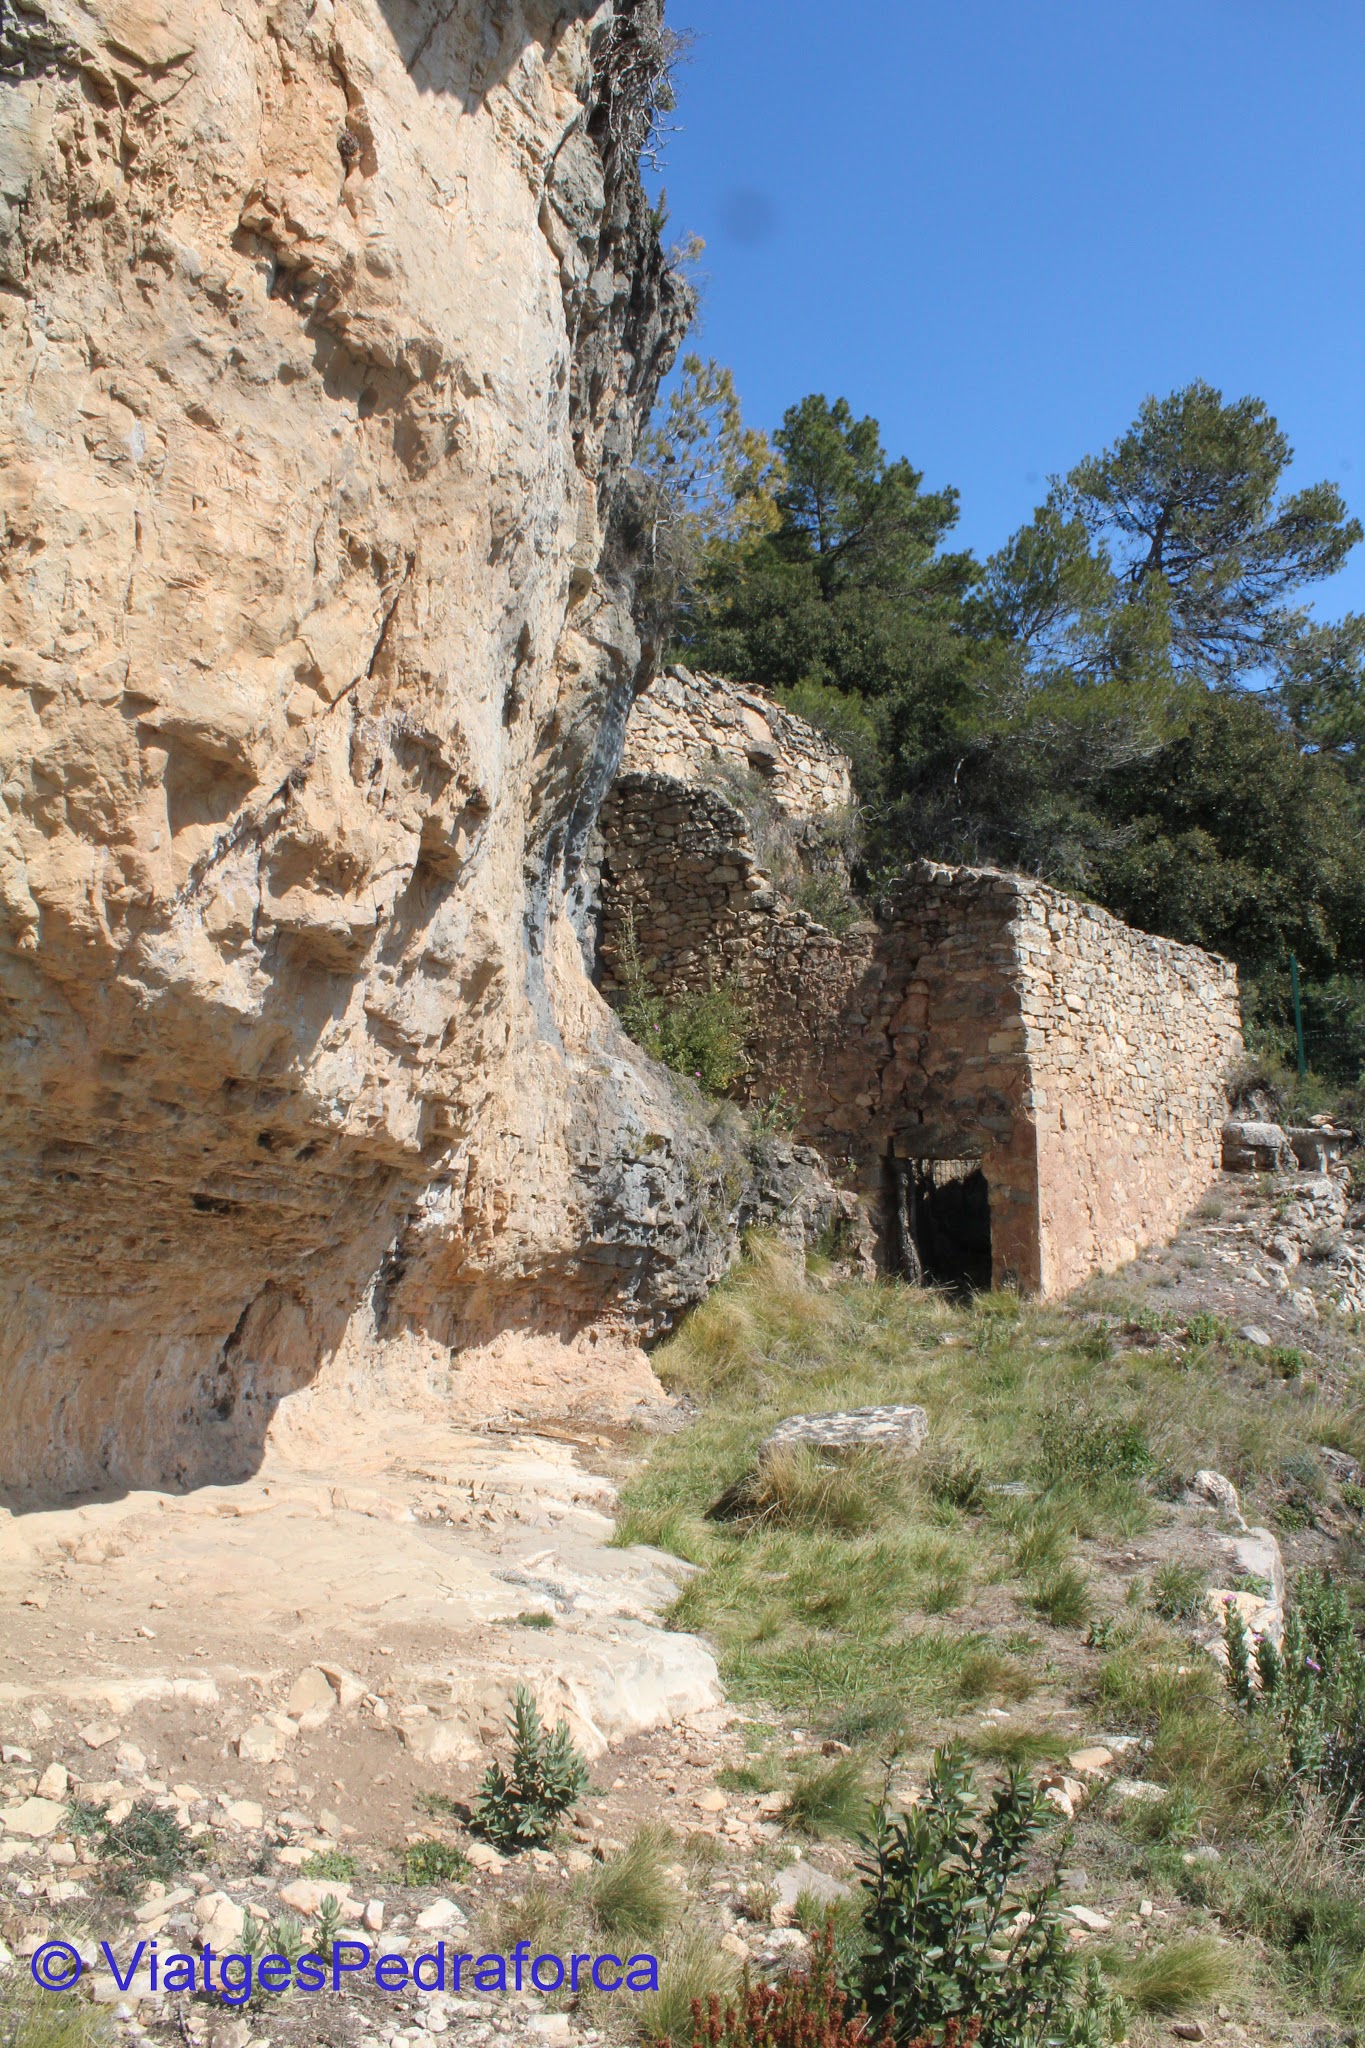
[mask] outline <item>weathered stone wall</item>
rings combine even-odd
[[[1226,1073],[1242,1046],[1236,969],[1206,952],[1133,930],[1103,910],[1038,887],[1019,886],[1013,938],[1021,962],[1023,1049],[1030,1077],[1030,1116],[1037,1135],[1040,1284],[1047,1293],[1066,1291],[1093,1270],[1127,1261],[1141,1245],[1170,1235],[1218,1174],[1222,1146],[1214,1139],[1227,1115]]]
[[[849,761],[832,742],[767,695],[719,677],[696,674],[675,665],[649,688],[646,708],[629,721],[622,767],[625,773],[656,773],[687,783],[715,782],[719,776],[750,773],[759,777],[772,803],[794,820],[818,819],[850,810],[854,797]]]
[[[629,926],[646,976],[665,991],[731,978],[748,992],[755,1023],[746,1095],[761,1102],[780,1091],[800,1105],[799,1135],[824,1153],[882,1217],[882,1256],[894,1267],[934,1199],[934,1181],[982,1172],[989,1194],[990,1278],[1053,1294],[1171,1231],[1219,1171],[1225,1071],[1241,1045],[1235,969],[1212,956],[1131,930],[1111,916],[1015,875],[921,863],[872,919],[839,938],[774,892],[740,811],[714,792],[656,774],[632,773],[618,781],[603,811],[601,978],[609,990],[618,984]],[[647,734],[634,744],[631,759],[648,758]]]

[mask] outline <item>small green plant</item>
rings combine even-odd
[[[779,1087],[765,1099],[745,1105],[752,1131],[759,1136],[787,1136],[798,1128],[804,1112],[802,1102],[798,1096],[788,1094],[785,1088]]]
[[[1069,1481],[1090,1484],[1107,1479],[1144,1477],[1155,1464],[1140,1421],[1097,1414],[1081,1404],[1053,1406],[1040,1417],[1037,1465],[1041,1476],[1048,1485]]]
[[[748,1070],[747,1043],[754,1027],[750,1004],[737,984],[728,982],[698,991],[680,991],[667,998],[651,986],[640,952],[633,922],[626,918],[619,947],[618,972],[620,987],[617,1012],[628,1035],[671,1070],[695,1079],[707,1094],[722,1095]]]
[[[549,1630],[555,1626],[554,1614],[540,1610],[531,1610],[518,1613],[514,1619],[515,1625],[536,1630]]]
[[[543,1728],[533,1695],[526,1686],[518,1684],[508,1721],[514,1747],[510,1777],[496,1761],[488,1767],[474,1803],[472,1825],[498,1849],[513,1850],[542,1844],[551,1835],[560,1816],[581,1796],[589,1781],[587,1762],[574,1746],[568,1726],[561,1722],[548,1732]]]
[[[1191,1347],[1203,1349],[1217,1343],[1225,1342],[1230,1335],[1230,1327],[1224,1319],[1205,1311],[1196,1311],[1188,1317],[1185,1326],[1186,1340]]]
[[[1040,1790],[1015,1767],[984,1804],[977,1800],[960,1744],[937,1750],[924,1800],[896,1819],[882,1802],[863,1859],[865,1957],[860,1985],[873,2025],[889,2027],[898,2041],[913,2039],[964,2013],[979,2017],[982,2048],[1019,2048],[1020,2043],[1100,2043],[1122,2037],[1124,2009],[1091,1972],[1083,1979],[1059,1918],[1060,1871],[1056,1865],[1030,1884],[1027,1869],[1051,1817]]]
[[[1286,1615],[1281,1650],[1263,1639],[1257,1650],[1259,1693],[1250,1680],[1244,1627],[1239,1640],[1231,1606],[1227,1614],[1228,1684],[1236,1703],[1247,1712],[1269,1711],[1276,1719],[1284,1774],[1292,1787],[1312,1787],[1327,1798],[1342,1822],[1358,1823],[1365,1815],[1365,1652],[1356,1636],[1347,1599],[1328,1572],[1310,1571],[1301,1576]]]
[[[712,1929],[693,1923],[683,1923],[661,1958],[659,1989],[641,1998],[636,2022],[641,2040],[661,2048],[686,2048],[702,2025],[702,2001],[714,1997],[723,2006],[732,1994],[735,1972],[724,1956],[718,1954]]]
[[[665,1873],[665,1863],[676,1842],[667,1826],[645,1826],[638,1829],[624,1851],[604,1863],[588,1881],[587,1896],[594,1923],[606,1935],[634,1945],[636,1951],[656,1942],[678,1918],[682,1902],[677,1888]]]
[[[810,1765],[797,1773],[781,1817],[786,1828],[816,1838],[854,1835],[867,1822],[869,1803],[861,1762],[855,1755]]]
[[[341,1923],[341,1910],[338,1901],[329,1894],[321,1900],[317,1911],[314,1932],[314,1945],[318,1953],[325,1959],[330,1961]]]
[[[1040,1583],[1031,1600],[1032,1609],[1052,1626],[1058,1628],[1077,1629],[1086,1625],[1092,1613],[1092,1598],[1089,1586],[1083,1574],[1069,1567],[1052,1573]]]
[[[1203,1617],[1208,1581],[1204,1573],[1192,1566],[1170,1561],[1158,1568],[1153,1577],[1151,1589],[1151,1607],[1161,1618],[1171,1622],[1194,1622]]]
[[[1294,1347],[1278,1346],[1271,1349],[1268,1360],[1270,1368],[1277,1378],[1287,1381],[1297,1381],[1303,1378],[1308,1362],[1302,1351]]]
[[[112,1824],[98,1808],[77,1801],[67,1805],[68,1832],[90,1841],[105,1888],[118,1896],[136,1898],[146,1884],[156,1880],[168,1886],[197,1859],[198,1849],[175,1817],[145,1800],[139,1800],[121,1820]]]
[[[1205,1935],[1174,1941],[1111,1966],[1111,1971],[1127,2002],[1141,2012],[1175,2016],[1214,1998],[1227,1989],[1234,1976],[1231,1956]]]
[[[468,1859],[458,1846],[435,1838],[426,1838],[407,1845],[402,1854],[403,1883],[410,1887],[435,1887],[462,1879],[470,1869]]]
[[[300,1874],[304,1878],[351,1883],[358,1874],[357,1858],[351,1853],[333,1849],[329,1849],[311,1855],[301,1867]]]
[[[986,1475],[975,1460],[967,1456],[945,1458],[934,1465],[928,1475],[928,1486],[931,1497],[938,1504],[955,1508],[964,1513],[977,1513],[984,1507],[987,1497]]]

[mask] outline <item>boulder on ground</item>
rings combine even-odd
[[[865,1448],[878,1449],[892,1456],[907,1457],[918,1454],[928,1435],[928,1415],[919,1405],[889,1405],[848,1411],[790,1416],[780,1423],[760,1445],[758,1455],[760,1464],[780,1450],[803,1446],[832,1451]]]
[[[1287,1132],[1279,1124],[1233,1120],[1226,1121],[1222,1130],[1222,1164],[1225,1171],[1240,1172],[1292,1172],[1297,1170],[1297,1163]]]

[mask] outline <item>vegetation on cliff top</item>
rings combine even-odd
[[[1033,519],[984,564],[950,546],[958,498],[884,452],[877,423],[817,394],[791,406],[771,443],[745,425],[729,374],[693,356],[643,455],[652,488],[655,575],[672,608],[676,652],[689,662],[771,688],[849,751],[863,797],[862,881],[878,886],[918,855],[1010,865],[1101,902],[1139,926],[1231,955],[1243,970],[1252,1034],[1273,1054],[1291,1051],[1289,956],[1302,968],[1310,1061],[1333,1081],[1355,1084],[1365,1063],[1365,874],[1357,855],[1365,827],[1365,618],[1311,619],[1304,599],[1362,537],[1333,483],[1283,490],[1292,450],[1261,400],[1229,399],[1202,382],[1145,404],[1116,444],[1053,480]]]

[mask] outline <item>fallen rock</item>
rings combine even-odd
[[[337,1705],[337,1695],[326,1674],[318,1667],[309,1667],[299,1674],[291,1688],[286,1700],[286,1712],[297,1718],[316,1711],[328,1716]]]
[[[1155,1803],[1164,1800],[1168,1795],[1165,1788],[1150,1781],[1124,1778],[1113,1781],[1110,1788],[1113,1795],[1123,1800]]]
[[[1273,1341],[1269,1333],[1260,1326],[1248,1324],[1241,1327],[1237,1332],[1238,1338],[1258,1349],[1270,1348]]]
[[[64,1802],[44,1797],[30,1797],[17,1805],[0,1810],[0,1822],[8,1835],[34,1839],[42,1838],[53,1833],[62,1820],[65,1812]]]
[[[356,1706],[364,1699],[368,1689],[366,1682],[344,1667],[328,1663],[320,1663],[317,1667],[327,1679],[334,1692],[337,1703],[343,1711]]]
[[[1067,1761],[1069,1768],[1083,1777],[1101,1776],[1113,1763],[1114,1758],[1111,1750],[1101,1747],[1090,1747],[1069,1755]]]
[[[1277,1124],[1240,1121],[1234,1119],[1225,1123],[1222,1132],[1222,1165],[1226,1172],[1293,1172],[1297,1170],[1297,1162],[1286,1131]]]
[[[109,1721],[93,1721],[79,1731],[80,1740],[90,1749],[99,1749],[116,1740],[122,1732],[116,1723]]]
[[[240,1760],[261,1764],[268,1764],[277,1761],[282,1754],[285,1745],[283,1737],[277,1729],[263,1723],[252,1725],[236,1739],[235,1748]]]
[[[45,1799],[60,1800],[66,1796],[69,1786],[69,1776],[65,1766],[58,1762],[52,1762],[39,1778],[36,1789],[38,1796]]]
[[[728,1801],[725,1793],[716,1788],[711,1788],[696,1796],[693,1802],[694,1807],[699,1811],[705,1813],[720,1813],[728,1807]]]
[[[1065,1916],[1091,1932],[1099,1933],[1109,1931],[1112,1926],[1112,1920],[1103,1913],[1081,1905],[1069,1905],[1064,1910]]]
[[[505,1866],[506,1860],[492,1845],[479,1841],[472,1841],[466,1846],[465,1853],[468,1861],[474,1869],[488,1873],[500,1872]]]
[[[1233,1483],[1220,1473],[1211,1469],[1201,1469],[1195,1473],[1185,1497],[1193,1503],[1209,1505],[1242,1523],[1239,1496]]]
[[[298,1879],[280,1888],[279,1898],[290,1910],[308,1918],[315,1917],[325,1898],[332,1898],[345,1914],[350,1907],[358,1914],[362,1909],[351,1900],[349,1884],[345,1882],[310,1879]]]
[[[774,1429],[759,1447],[758,1457],[760,1464],[778,1450],[804,1445],[823,1450],[874,1448],[900,1458],[917,1455],[928,1435],[928,1415],[923,1407],[916,1405],[894,1405],[819,1414],[807,1414],[788,1417]]]
[[[417,1914],[416,1927],[420,1932],[431,1932],[465,1927],[467,1923],[465,1914],[455,1902],[447,1898],[440,1898]]]
[[[263,1809],[259,1803],[251,1800],[243,1799],[223,1802],[219,1810],[230,1826],[249,1831],[260,1830],[264,1824]]]

